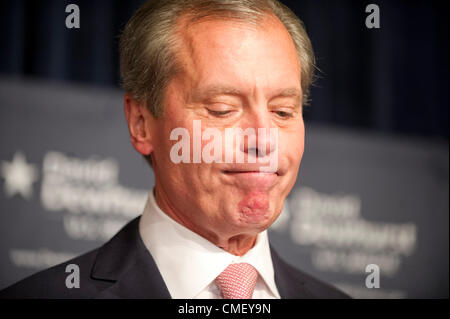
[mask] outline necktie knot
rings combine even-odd
[[[253,294],[254,289],[256,284],[258,274],[255,268],[251,265],[247,263],[234,263],[236,264],[231,264],[216,278],[216,282],[220,289],[222,293],[223,299],[251,299]]]

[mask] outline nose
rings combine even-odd
[[[244,133],[240,141],[240,151],[248,156],[249,162],[258,160],[259,161],[266,162],[271,154],[277,151],[278,143],[277,127],[271,127],[271,115],[267,108],[258,108],[260,109],[248,113],[240,126]]]

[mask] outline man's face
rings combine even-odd
[[[154,167],[156,179],[156,195],[159,206],[186,226],[210,240],[215,241],[219,238],[243,235],[255,235],[270,226],[281,212],[284,200],[295,183],[304,148],[304,125],[302,117],[300,71],[295,47],[286,29],[277,19],[270,17],[257,26],[230,20],[204,20],[180,29],[180,44],[176,54],[183,69],[171,80],[165,93],[164,116],[153,120],[151,127]],[[225,128],[266,129],[268,137],[270,128],[278,129],[278,146],[272,153],[278,155],[278,166],[275,173],[260,172],[259,168],[269,163],[247,163],[251,155],[247,144],[232,148],[234,163],[193,163],[193,150],[194,140],[193,120],[200,120],[202,132],[207,128],[217,128],[225,140]],[[171,147],[178,141],[169,139],[174,128],[186,128],[190,134],[190,163],[174,163],[170,156]],[[235,163],[237,152],[242,152],[246,163]],[[270,152],[268,138],[262,144],[267,145],[266,153]],[[223,153],[230,151],[229,146],[223,145]],[[202,140],[202,149],[211,140]]]

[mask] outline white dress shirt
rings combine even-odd
[[[222,298],[220,291],[214,280],[230,263],[250,263],[258,272],[258,278],[253,295],[253,299],[269,299],[280,298],[274,279],[274,273],[268,240],[267,231],[261,232],[258,236],[254,247],[242,256],[236,256],[229,253],[175,221],[161,210],[157,205],[153,190],[149,194],[147,202],[139,224],[139,231],[145,245],[152,255],[172,298],[179,299],[215,299]]]

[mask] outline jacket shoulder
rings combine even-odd
[[[333,286],[322,281],[292,266],[280,258],[276,252],[272,249],[271,250],[275,273],[275,280],[281,296],[282,298],[305,299],[349,299],[351,297]]]
[[[57,265],[34,274],[0,291],[0,299],[14,299],[19,298],[23,299],[34,298],[42,298],[46,299],[61,298],[92,298],[100,291],[111,285],[111,283],[92,280],[90,274],[98,252],[98,248],[89,252]],[[71,264],[78,266],[79,272],[79,288],[68,288],[66,285],[66,280],[73,273],[73,269],[65,269]]]

